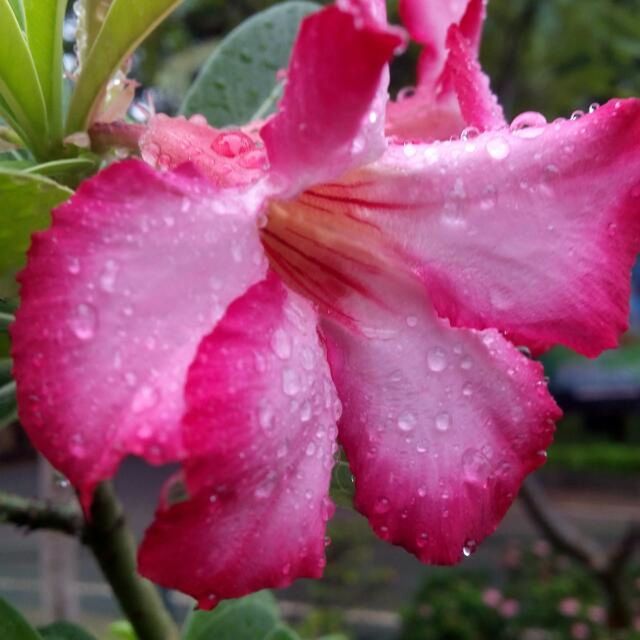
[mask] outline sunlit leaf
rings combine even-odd
[[[70,104],[66,128],[68,133],[86,130],[99,107],[107,85],[109,81],[135,49],[164,18],[179,4],[181,0],[137,0],[133,3],[129,0],[114,0],[83,66]]]
[[[245,22],[222,41],[205,64],[200,74],[188,93],[181,108],[183,115],[203,114],[212,125],[219,127],[244,124],[252,120],[264,118],[274,111],[281,94],[282,86],[277,77],[278,71],[287,67],[293,44],[303,18],[319,9],[319,5],[311,2],[286,2],[257,14]]]
[[[0,98],[0,114],[18,129],[36,155],[46,156],[48,136],[47,116],[45,102],[33,59],[28,46],[13,9],[7,0],[0,0]]]
[[[9,3],[11,6],[22,29],[24,29],[25,23],[25,19],[23,1],[21,0],[9,0]]]
[[[23,264],[26,250],[29,246],[31,234],[35,231],[46,228],[50,222],[50,210],[65,200],[72,194],[71,190],[45,177],[13,171],[0,170],[0,240],[0,272],[17,269]]]

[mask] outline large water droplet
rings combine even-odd
[[[486,147],[487,152],[494,160],[502,160],[507,158],[510,153],[510,147],[508,141],[503,137],[500,136],[493,138],[487,142]]]
[[[82,303],[77,306],[75,313],[71,318],[69,322],[71,328],[76,337],[82,341],[86,341],[90,340],[94,337],[98,322],[97,317],[97,312],[91,305]]]
[[[240,131],[231,131],[218,134],[213,141],[210,148],[219,155],[229,158],[233,158],[249,151],[254,147],[252,140],[245,134]]]
[[[521,114],[514,119],[510,127],[511,130],[516,136],[524,138],[535,138],[539,136],[544,132],[544,128],[547,123],[545,116],[540,113],[530,111]]]

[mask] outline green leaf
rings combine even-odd
[[[62,30],[67,0],[24,0],[27,39],[42,89],[46,107],[51,134],[57,143],[61,143],[62,133],[62,95],[63,73],[62,59],[63,49]]]
[[[23,264],[25,253],[30,243],[31,234],[35,231],[46,228],[50,223],[50,210],[72,195],[72,191],[45,177],[2,169],[0,173],[0,241],[0,273],[6,270],[15,270]]]
[[[287,67],[293,44],[303,18],[319,9],[319,5],[312,2],[287,2],[259,13],[248,20],[226,37],[209,58],[187,95],[181,109],[183,115],[203,114],[213,126],[220,127],[245,124],[253,119],[262,119],[274,111],[282,91],[282,86],[276,76],[279,70]]]
[[[75,625],[64,622],[59,622],[37,629],[44,640],[95,640],[95,638],[83,629]]]
[[[113,623],[109,626],[109,630],[112,637],[118,640],[137,640],[137,637],[133,628],[130,622],[125,620],[121,620]]]
[[[42,640],[38,633],[29,624],[22,616],[22,615],[4,600],[0,597],[0,637],[3,640]]]
[[[46,155],[48,134],[47,117],[45,102],[33,59],[20,25],[8,0],[0,0],[0,99],[0,113],[15,127],[36,155],[43,157]]]
[[[280,626],[274,630],[266,636],[265,640],[300,640],[299,635],[289,628],[284,626]]]
[[[264,591],[241,599],[223,602],[211,612],[199,611],[194,612],[187,621],[183,635],[183,640],[267,640],[270,634],[281,628],[277,606],[275,599],[270,592]]]
[[[22,0],[9,0],[9,4],[10,4],[22,29],[24,29],[25,23],[25,17],[24,8]]]
[[[29,166],[24,173],[35,174],[48,177],[59,183],[66,185],[74,186],[97,171],[100,163],[98,156],[86,152],[86,155],[80,157],[54,161],[36,165]]]
[[[114,0],[82,69],[70,104],[66,128],[68,134],[80,131],[85,131],[91,123],[109,81],[133,51],[174,8],[179,4],[182,0],[137,0],[133,3],[129,0]]]
[[[77,9],[78,21],[76,37],[76,52],[80,69],[84,65],[84,61],[94,42],[103,24],[111,4],[113,0],[77,0]]]

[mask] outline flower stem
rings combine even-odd
[[[31,500],[0,491],[0,523],[14,524],[19,527],[23,527],[31,531],[40,530],[50,530],[74,536],[80,536],[84,525],[81,513],[77,509],[52,506],[45,501]]]
[[[109,483],[104,483],[96,490],[91,510],[91,517],[85,528],[84,541],[93,552],[122,609],[132,626],[139,640],[173,640],[178,637],[178,632],[157,591],[151,583],[139,575],[136,568],[135,543],[130,530],[126,525],[122,509]]]

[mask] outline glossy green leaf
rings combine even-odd
[[[7,0],[0,0],[0,91],[2,115],[17,128],[35,154],[43,157],[46,155],[48,132],[46,107],[41,87],[33,60],[27,42],[12,8]]]
[[[23,2],[22,0],[9,0],[9,4],[10,4],[22,29],[24,29],[25,25],[25,16]]]
[[[289,628],[284,626],[280,626],[272,631],[266,636],[265,640],[300,640],[299,635]]]
[[[66,127],[68,133],[85,131],[91,123],[109,81],[133,51],[153,30],[182,0],[114,0],[97,37],[87,56],[71,100]]]
[[[42,89],[47,111],[50,130],[56,142],[60,142],[62,134],[62,95],[63,73],[62,59],[63,49],[62,30],[67,0],[23,0],[26,22],[26,30],[28,42]]]
[[[270,634],[281,628],[279,613],[275,599],[269,591],[264,591],[241,599],[222,602],[217,608],[210,612],[200,611],[193,612],[186,624],[182,640],[267,640]]]
[[[277,71],[287,68],[293,44],[303,18],[321,8],[313,2],[287,2],[259,13],[245,22],[222,41],[205,64],[201,72],[189,91],[181,108],[181,113],[187,116],[202,113],[213,126],[243,125],[252,120],[264,118],[275,110],[282,91],[282,84],[277,78]]]
[[[73,624],[64,622],[58,622],[38,629],[39,632],[43,640],[94,640],[96,638],[83,629]]]
[[[3,640],[42,640],[36,631],[23,617],[19,612],[10,605],[4,599],[0,598],[0,638]]]
[[[0,273],[18,268],[23,264],[25,253],[30,243],[31,234],[35,231],[46,228],[50,222],[50,210],[67,199],[74,192],[47,178],[41,176],[5,170],[0,170],[0,240]]]

